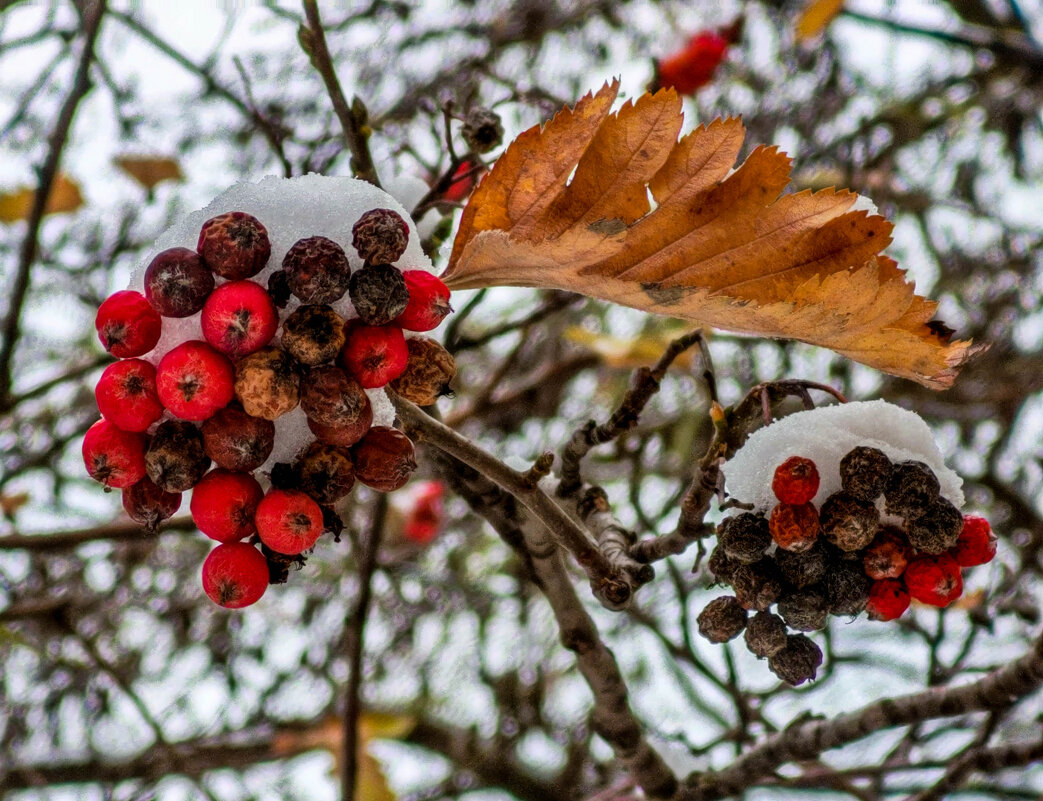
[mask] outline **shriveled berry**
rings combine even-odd
[[[840,463],[840,474],[843,490],[851,496],[870,502],[875,501],[884,491],[892,473],[892,463],[885,453],[878,449],[866,446],[857,446],[843,457]]]
[[[101,415],[124,431],[143,432],[163,415],[163,407],[157,394],[156,369],[148,362],[137,358],[125,360],[109,365],[102,374],[95,389],[95,397]]]
[[[390,427],[373,426],[352,450],[355,466],[355,475],[358,481],[373,489],[384,492],[391,492],[403,486],[417,467],[412,441],[402,432]]]
[[[891,525],[882,529],[863,553],[863,569],[868,577],[875,580],[895,579],[901,576],[911,556],[911,548],[903,532]]]
[[[760,611],[768,609],[782,595],[784,588],[782,576],[773,558],[767,557],[755,563],[739,565],[733,573],[732,584],[736,596],[743,607]]]
[[[711,601],[698,616],[697,621],[699,633],[711,642],[716,643],[723,643],[733,639],[741,633],[746,626],[748,611],[743,608],[735,597],[729,596],[722,596]]]
[[[769,521],[769,528],[773,539],[779,548],[795,552],[801,552],[809,550],[816,543],[820,528],[818,511],[811,502],[798,505],[780,503],[773,508]]]
[[[405,310],[394,320],[395,324],[406,330],[417,332],[425,332],[435,329],[452,310],[450,303],[450,290],[439,278],[423,270],[407,270],[402,273],[409,293],[409,300]]]
[[[409,229],[405,220],[396,212],[390,209],[378,208],[364,213],[353,227],[353,246],[364,261],[373,264],[383,263],[388,264],[395,262],[403,255],[408,243]]]
[[[772,542],[768,521],[761,516],[746,512],[726,518],[718,525],[717,532],[718,543],[732,559],[742,563],[752,563],[760,560]]]
[[[212,539],[222,542],[234,542],[255,533],[254,516],[257,507],[264,494],[260,485],[252,475],[218,468],[206,474],[194,488],[190,506],[192,517],[201,532]]]
[[[331,366],[315,367],[308,371],[302,383],[300,402],[302,409],[309,418],[322,425],[341,429],[355,425],[370,405],[368,397],[360,384],[339,367]]]
[[[347,290],[350,277],[350,265],[342,247],[334,241],[322,236],[315,236],[299,240],[290,248],[283,259],[282,268],[286,272],[290,289],[303,303],[316,304],[331,303],[341,298]]]
[[[934,554],[945,552],[956,545],[963,527],[963,517],[959,510],[945,498],[940,496],[927,507],[923,514],[909,521],[906,529],[910,544],[920,552]]]
[[[783,681],[793,686],[797,686],[816,677],[818,668],[822,663],[823,658],[822,653],[818,646],[803,634],[787,636],[787,645],[769,657],[769,667],[775,675]]]
[[[787,645],[787,627],[781,618],[767,611],[759,611],[746,623],[745,640],[748,650],[761,659],[772,656]]]
[[[123,431],[109,421],[102,419],[93,424],[85,434],[82,449],[83,462],[90,477],[110,488],[123,489],[136,484],[146,475],[145,452],[146,441],[144,435],[140,433]]]
[[[314,441],[301,455],[295,465],[297,473],[299,489],[307,494],[321,505],[332,505],[350,493],[355,481],[353,463],[350,452],[345,448]]]
[[[106,351],[119,358],[137,357],[146,354],[154,348],[160,338],[162,322],[160,316],[143,295],[137,291],[123,290],[114,293],[99,306],[95,322],[98,337]]]
[[[372,407],[367,396],[366,403],[357,419],[354,423],[344,426],[326,426],[307,418],[307,425],[318,440],[333,445],[350,448],[360,441],[365,434],[370,430],[373,418]]]
[[[824,578],[827,567],[827,555],[826,550],[820,543],[816,543],[809,550],[798,553],[781,549],[775,551],[775,560],[785,580],[796,588],[803,588],[819,582]]]
[[[713,575],[715,579],[715,583],[722,584],[730,584],[735,569],[740,563],[728,555],[722,546],[719,543],[713,550],[710,555],[707,563],[707,567]]]
[[[220,467],[234,471],[250,472],[261,466],[268,458],[274,446],[274,424],[269,420],[249,415],[236,405],[230,405],[217,412],[203,423],[201,429],[206,454]]]
[[[500,116],[488,108],[476,107],[467,114],[460,132],[473,153],[486,153],[499,146],[502,142],[504,131]]]
[[[833,494],[823,503],[820,514],[821,531],[826,540],[841,550],[851,552],[865,548],[873,539],[879,529],[879,511],[873,503],[856,498],[842,491]]]
[[[778,500],[783,503],[797,505],[809,503],[814,497],[818,490],[820,482],[819,474],[815,463],[810,459],[798,456],[791,456],[776,468],[773,475],[772,490]]]
[[[870,580],[865,574],[860,561],[843,560],[829,564],[823,583],[830,613],[839,616],[855,616],[864,609],[868,599]]]
[[[911,597],[923,603],[938,607],[945,607],[962,595],[962,577],[958,563],[950,554],[943,554],[917,556],[909,562],[904,575],[904,581]]]
[[[171,493],[160,488],[146,476],[136,483],[122,491],[122,505],[130,518],[143,526],[150,532],[155,532],[161,522],[171,517],[179,509],[182,498],[181,493]]]
[[[288,316],[283,325],[281,346],[302,365],[317,366],[335,358],[345,344],[344,320],[330,306],[322,304],[309,304],[301,306]]]
[[[408,361],[408,348],[401,328],[394,325],[379,326],[353,325],[348,327],[346,343],[339,356],[339,363],[365,388],[382,387],[402,374]]]
[[[285,351],[275,347],[266,347],[241,359],[235,367],[234,394],[247,414],[269,420],[273,420],[294,409],[299,403],[300,373],[298,365]]]
[[[288,274],[282,270],[277,270],[269,275],[267,283],[267,291],[274,304],[277,308],[282,309],[288,305],[292,292],[290,287]]]
[[[193,423],[177,420],[167,420],[159,425],[149,445],[145,458],[145,463],[148,476],[158,487],[169,492],[183,492],[196,485],[210,467],[210,458],[206,455],[201,433]]]
[[[318,504],[306,494],[297,490],[272,490],[260,501],[255,514],[255,521],[261,541],[271,549],[281,554],[296,555],[312,547],[323,532],[323,520],[322,511]]]
[[[907,610],[910,604],[910,596],[902,580],[891,578],[885,578],[873,582],[870,590],[866,608],[869,619],[879,621],[890,621],[898,618]]]
[[[278,326],[278,312],[267,292],[253,281],[244,280],[228,282],[214,290],[204,305],[201,317],[201,326],[205,339],[212,347],[234,359],[253,353],[268,344],[274,336]]]
[[[402,397],[420,406],[432,405],[441,397],[451,393],[450,383],[456,374],[456,363],[452,355],[438,342],[426,337],[415,337],[407,340],[408,359],[404,372],[390,383],[391,388]]]
[[[961,567],[972,567],[990,562],[995,557],[997,550],[997,538],[993,532],[988,521],[983,517],[967,515],[963,517],[963,526],[956,544],[950,553]]]
[[[922,515],[939,496],[940,486],[938,479],[928,465],[918,461],[907,461],[894,465],[891,476],[884,491],[886,512],[911,520]]]
[[[157,370],[157,390],[160,401],[175,416],[184,420],[199,421],[205,420],[232,400],[235,371],[228,359],[204,342],[192,340],[181,344],[172,349],[160,360]]]
[[[379,263],[367,265],[351,274],[348,291],[352,303],[360,319],[367,325],[384,325],[391,322],[404,311],[409,299],[409,294],[401,271],[389,264]]]
[[[812,631],[819,630],[825,627],[829,611],[829,605],[825,594],[814,586],[806,589],[789,592],[782,596],[778,601],[778,613],[790,628],[800,631]]]
[[[236,609],[251,605],[262,597],[268,586],[268,564],[263,555],[251,544],[240,542],[220,544],[209,553],[202,567],[202,581],[204,592],[215,603],[225,608]]]
[[[257,274],[265,267],[271,254],[271,248],[267,230],[261,222],[251,215],[240,211],[233,211],[212,218],[203,224],[197,246],[197,250],[208,268],[221,277],[231,280],[242,280]]]
[[[149,303],[159,314],[166,317],[181,318],[190,316],[200,311],[215,285],[214,276],[196,252],[185,248],[177,247],[160,252],[150,263],[144,274],[144,291]]]

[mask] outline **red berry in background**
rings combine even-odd
[[[137,358],[125,360],[109,365],[102,374],[95,389],[96,402],[103,417],[124,431],[143,432],[163,415],[163,407],[157,394],[156,369],[148,362]]]
[[[234,404],[220,410],[202,424],[201,429],[206,454],[219,466],[228,470],[249,472],[261,466],[268,458],[274,446],[274,425],[271,421],[250,415]]]
[[[711,81],[717,69],[726,56],[726,52],[731,42],[719,32],[703,30],[691,37],[682,49],[664,58],[656,64],[656,82],[657,88],[673,87],[681,95],[691,95]]]
[[[866,609],[868,616],[871,620],[886,621],[897,619],[907,610],[910,604],[910,595],[902,581],[891,578],[886,578],[874,582],[870,588]]]
[[[449,302],[450,290],[438,277],[422,270],[404,271],[403,275],[409,294],[409,300],[404,311],[393,322],[405,330],[420,332],[429,331],[437,327],[452,310]]]
[[[321,507],[304,492],[293,490],[276,490],[270,491],[260,502],[255,513],[255,522],[261,541],[269,548],[281,554],[296,555],[312,547],[323,531],[323,517]]]
[[[263,269],[269,260],[271,248],[266,228],[253,216],[241,211],[233,211],[213,217],[202,225],[197,247],[198,253],[209,269],[219,276],[231,280],[242,280],[255,275]]]
[[[125,290],[114,293],[99,306],[95,326],[100,340],[106,351],[119,358],[137,357],[146,354],[154,348],[160,338],[162,322],[160,316],[140,292]]]
[[[439,199],[450,202],[462,202],[470,195],[484,169],[478,162],[466,158],[453,172],[452,181],[448,187],[442,194]]]
[[[863,567],[867,576],[875,580],[896,579],[902,575],[912,554],[911,548],[904,534],[897,528],[887,527],[880,531],[863,553]]]
[[[818,490],[820,482],[819,473],[813,460],[793,455],[777,467],[774,473],[772,485],[773,492],[778,500],[783,503],[797,505],[808,503],[814,498]]]
[[[987,519],[977,516],[965,515],[963,528],[955,545],[949,552],[961,567],[972,567],[990,562],[995,556],[997,549],[997,539]]]
[[[200,531],[212,539],[222,542],[237,541],[255,532],[254,515],[264,493],[256,479],[248,473],[238,473],[219,468],[206,474],[194,488],[190,506],[192,517]]]
[[[156,255],[145,271],[144,280],[145,295],[152,307],[162,316],[178,318],[188,317],[200,311],[215,285],[214,276],[195,251],[179,247],[165,250]]]
[[[215,603],[225,608],[236,609],[251,605],[262,597],[268,586],[269,573],[267,561],[257,548],[247,543],[236,542],[220,544],[212,550],[204,562],[202,569],[202,581],[204,592]]]
[[[140,433],[123,431],[112,423],[103,419],[92,425],[85,434],[82,450],[82,454],[87,472],[92,478],[108,487],[122,489],[132,486],[146,476],[145,456],[146,438]]]
[[[231,401],[234,395],[235,370],[227,358],[204,342],[193,340],[181,344],[171,350],[160,360],[157,370],[157,386],[159,398],[167,410],[182,420],[201,421],[208,418]]]
[[[953,557],[947,554],[921,555],[911,560],[905,570],[904,581],[911,597],[923,603],[939,607],[945,607],[962,594],[962,578],[959,565]]]
[[[356,324],[348,326],[346,343],[338,358],[341,365],[365,388],[376,388],[385,386],[388,382],[398,377],[405,370],[408,359],[408,350],[402,329],[395,325],[369,326]]]
[[[440,532],[444,524],[445,513],[444,506],[444,485],[437,481],[429,481],[421,484],[417,487],[413,505],[408,514],[403,529],[404,536],[415,543],[426,544],[432,541]]]
[[[171,517],[180,507],[183,494],[166,491],[159,487],[146,476],[132,486],[122,491],[122,504],[129,517],[144,526],[148,531],[153,532],[157,530],[159,523]]]
[[[769,521],[769,529],[773,539],[780,548],[797,553],[806,551],[813,547],[818,537],[820,527],[817,509],[810,503],[796,505],[780,503],[772,510]]]
[[[402,432],[390,427],[373,426],[352,451],[355,464],[355,476],[358,481],[373,489],[383,492],[391,492],[400,488],[407,483],[417,465],[412,441]]]
[[[201,325],[204,337],[211,346],[234,359],[250,354],[267,345],[275,335],[279,321],[277,309],[266,290],[252,281],[244,280],[228,282],[214,290],[204,305],[201,318]]]

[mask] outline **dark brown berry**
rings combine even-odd
[[[872,502],[861,500],[842,491],[833,494],[823,503],[820,515],[821,532],[827,541],[841,550],[851,552],[863,549],[872,541],[879,529],[879,512]]]
[[[715,583],[722,584],[730,584],[735,570],[740,563],[732,558],[727,554],[722,546],[719,543],[710,554],[707,564],[708,568],[715,578]]]
[[[390,382],[392,389],[404,398],[420,406],[427,406],[433,404],[441,397],[451,393],[450,384],[456,373],[455,359],[439,342],[426,337],[416,337],[406,340],[409,355],[405,370],[400,376]]]
[[[907,534],[910,544],[920,552],[931,554],[939,554],[948,550],[956,545],[963,527],[963,517],[960,511],[946,498],[939,496],[926,510],[922,515],[910,521],[907,526]]]
[[[840,474],[843,490],[850,495],[865,501],[873,502],[883,493],[892,472],[892,463],[884,452],[875,448],[864,446],[858,446],[845,455],[840,463]]]
[[[177,318],[188,317],[200,311],[215,285],[214,277],[197,253],[186,248],[171,248],[160,253],[151,261],[144,275],[144,292],[149,303],[161,316]]]
[[[363,214],[353,227],[353,246],[364,261],[371,264],[389,264],[399,260],[407,247],[409,231],[408,225],[398,213],[389,209],[374,209]]]
[[[357,420],[351,425],[341,427],[321,425],[308,417],[307,421],[308,427],[318,440],[342,447],[351,447],[358,443],[371,427],[373,418],[371,406],[367,397],[365,406]]]
[[[301,306],[288,316],[283,324],[281,343],[283,348],[299,362],[304,365],[315,366],[333,360],[345,344],[344,321],[329,305],[314,305],[310,304]]]
[[[398,489],[406,483],[417,466],[412,441],[402,432],[390,427],[373,426],[352,451],[355,464],[355,474],[358,481],[373,489],[384,492],[390,492]]]
[[[817,543],[810,550],[800,553],[796,553],[780,549],[775,552],[775,560],[783,576],[788,583],[799,589],[807,587],[820,581],[824,578],[827,567],[827,556],[826,549]]]
[[[202,424],[201,430],[207,455],[222,468],[233,471],[250,472],[261,466],[270,455],[274,445],[274,424],[269,420],[249,415],[235,404],[220,410]]]
[[[895,465],[884,492],[885,502],[885,511],[889,514],[895,514],[910,520],[922,515],[933,502],[938,498],[940,487],[938,479],[926,464],[916,461],[907,461]]]
[[[152,438],[145,459],[148,477],[161,489],[171,493],[180,493],[192,488],[205,474],[211,462],[205,451],[202,434],[193,423],[179,420],[169,420],[160,424]]]
[[[247,414],[272,421],[295,408],[299,401],[300,368],[285,351],[275,347],[266,347],[244,358],[237,363],[235,373],[235,395]]]
[[[290,287],[288,274],[282,270],[277,270],[269,276],[267,284],[267,291],[275,306],[281,309],[286,307],[292,294]]]
[[[340,245],[326,237],[314,236],[297,241],[285,255],[282,266],[287,275],[291,292],[304,303],[317,304],[331,303],[341,298],[347,290],[350,277],[350,266],[346,255]]]
[[[831,614],[841,616],[855,616],[864,609],[868,600],[871,581],[864,573],[860,561],[844,560],[830,563],[823,584]]]
[[[769,556],[755,563],[738,565],[732,577],[732,585],[736,596],[743,607],[760,611],[768,609],[781,595],[784,589],[782,576],[774,560]]]
[[[812,631],[819,630],[825,627],[829,611],[829,607],[826,596],[815,587],[809,588],[788,593],[779,599],[777,608],[779,614],[790,628],[800,631]]]
[[[282,584],[287,582],[291,568],[297,570],[301,569],[306,561],[306,556],[302,554],[292,555],[281,554],[260,543],[260,549],[267,562],[269,571],[269,584]]]
[[[384,325],[393,321],[404,311],[409,301],[409,293],[402,272],[388,263],[367,264],[351,274],[348,291],[352,303],[361,320],[368,325]]]
[[[739,562],[748,564],[759,561],[772,542],[768,521],[760,516],[748,512],[725,518],[717,528],[718,543],[723,547],[728,556]]]
[[[797,686],[816,677],[818,668],[822,663],[823,658],[822,653],[818,646],[803,634],[788,635],[786,646],[778,651],[769,658],[769,666],[773,673],[783,681],[793,686]]]
[[[746,623],[745,640],[748,650],[759,658],[770,657],[786,646],[787,642],[787,627],[781,618],[767,611],[759,611]]]
[[[271,254],[271,246],[265,226],[252,215],[239,211],[234,211],[216,216],[203,224],[197,246],[197,250],[209,269],[219,276],[231,280],[242,280],[255,275],[265,267]]]
[[[299,458],[295,466],[299,489],[309,495],[321,505],[332,505],[350,493],[355,479],[351,454],[347,449],[314,441]]]
[[[499,146],[502,142],[504,131],[500,116],[487,108],[478,107],[469,112],[461,129],[461,133],[468,145],[474,153],[485,153]]]
[[[354,425],[364,413],[369,404],[368,397],[359,383],[339,367],[331,366],[325,366],[309,369],[302,384],[300,405],[308,417],[321,425],[337,428],[344,428]]]
[[[745,628],[748,614],[735,597],[729,596],[722,596],[711,601],[698,616],[697,621],[699,633],[711,642],[716,643],[724,643],[738,636]]]
[[[162,521],[171,517],[180,507],[182,497],[180,493],[172,493],[162,489],[146,476],[135,484],[122,491],[122,503],[125,510],[132,520],[144,526],[147,531],[155,532]]]

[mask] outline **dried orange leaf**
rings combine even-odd
[[[147,190],[152,190],[156,185],[165,180],[183,181],[183,176],[179,164],[175,159],[169,157],[153,156],[132,156],[127,155],[114,158],[112,163]]]
[[[797,39],[803,41],[814,37],[824,30],[841,11],[845,0],[810,0],[805,6],[797,20],[795,27]]]
[[[84,204],[78,184],[63,173],[59,173],[53,183],[44,210],[45,215],[74,211]],[[35,194],[35,189],[22,187],[11,192],[0,194],[0,222],[9,223],[29,218]]]
[[[931,320],[936,304],[916,295],[895,262],[879,254],[891,242],[891,222],[858,207],[855,193],[831,189],[784,194],[790,175],[790,159],[773,147],[757,147],[738,168],[734,167],[745,133],[738,119],[718,120],[676,140],[681,126],[680,100],[672,90],[646,95],[609,114],[619,86],[616,81],[559,113],[548,124],[525,131],[507,150],[472,195],[463,215],[444,280],[454,289],[504,285],[557,288],[732,331],[797,340],[827,347],[865,364],[937,389],[950,386],[961,364],[976,350],[968,341],[950,341],[950,330]]]

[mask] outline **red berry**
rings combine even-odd
[[[455,170],[452,177],[453,181],[441,196],[442,200],[450,202],[460,202],[467,198],[476,185],[478,178],[484,170],[478,162],[466,158]]]
[[[820,480],[816,466],[812,460],[793,455],[775,469],[772,485],[772,490],[779,501],[788,504],[798,505],[810,502],[815,496],[819,488]]]
[[[413,506],[408,515],[403,530],[405,537],[419,544],[427,544],[435,538],[443,526],[445,514],[443,501],[444,493],[444,487],[440,481],[429,481],[419,485]]]
[[[403,275],[409,294],[409,300],[405,310],[394,320],[395,324],[406,330],[421,332],[435,329],[452,310],[449,303],[450,291],[439,278],[423,270],[404,271]]]
[[[228,359],[204,342],[194,340],[183,343],[170,351],[160,360],[157,371],[157,385],[159,398],[165,407],[176,416],[184,420],[201,421],[208,418],[231,401],[234,395],[235,370]]]
[[[780,548],[797,553],[809,550],[816,542],[820,528],[818,512],[812,503],[806,503],[798,505],[780,503],[774,507],[770,515],[769,528],[773,539]]]
[[[867,576],[875,580],[896,579],[902,575],[911,556],[911,548],[905,536],[899,529],[888,527],[880,531],[863,553],[863,567]]]
[[[274,336],[279,322],[277,310],[266,290],[252,281],[244,280],[225,283],[213,292],[204,305],[201,318],[201,326],[206,341],[217,350],[235,359],[254,352],[268,344]]]
[[[945,607],[962,594],[962,578],[959,565],[954,558],[946,553],[936,555],[921,555],[911,560],[905,569],[904,580],[910,595],[920,602],[939,607]]]
[[[870,588],[869,599],[866,605],[866,609],[868,616],[871,620],[886,621],[897,619],[907,610],[910,604],[910,595],[902,581],[891,578],[885,578],[874,582]]]
[[[108,366],[100,378],[95,390],[96,401],[101,415],[122,430],[136,432],[144,431],[163,414],[163,407],[157,394],[156,369],[148,362],[136,358],[117,362]]]
[[[681,94],[691,95],[711,81],[716,70],[725,57],[730,42],[718,33],[713,31],[701,31],[693,36],[681,50],[665,58],[657,64],[657,82],[660,87],[673,87]]]
[[[965,515],[963,528],[956,544],[949,552],[961,567],[972,567],[990,562],[995,556],[997,549],[997,539],[987,519],[977,516]]]
[[[379,426],[374,426],[353,449],[356,479],[370,488],[383,492],[390,492],[398,489],[406,483],[417,466],[415,459],[413,443],[406,435],[394,428]]]
[[[92,478],[108,487],[122,489],[132,486],[146,476],[145,458],[146,437],[140,433],[123,431],[112,423],[103,419],[92,425],[85,434],[82,450],[83,459],[88,473]]]
[[[260,485],[251,474],[234,472],[218,468],[205,475],[194,488],[190,508],[193,519],[201,532],[211,538],[220,542],[237,541],[255,532],[254,515],[257,507],[264,494]]]
[[[119,358],[137,357],[151,351],[159,340],[162,323],[160,316],[141,293],[127,290],[114,293],[99,306],[95,326],[102,345],[110,353]]]
[[[177,318],[188,317],[200,311],[215,285],[214,276],[195,251],[178,247],[163,251],[153,258],[146,271],[144,277],[145,295],[151,305],[160,315]]]
[[[204,592],[215,603],[226,608],[235,609],[251,605],[262,597],[268,586],[269,574],[267,559],[254,547],[246,542],[222,543],[212,550],[204,562],[202,569],[202,581]]]
[[[346,343],[339,356],[340,364],[351,373],[363,388],[373,388],[382,387],[405,371],[408,359],[408,350],[402,330],[397,325],[369,326],[356,324],[348,327]]]
[[[323,517],[321,507],[304,492],[293,490],[271,490],[261,501],[256,510],[255,521],[261,541],[268,547],[281,554],[296,555],[312,547],[323,531]]]
[[[132,486],[122,491],[122,503],[126,512],[131,519],[143,525],[149,531],[156,531],[160,522],[169,518],[177,511],[181,504],[182,494],[165,491],[159,487],[146,476]]]
[[[216,216],[203,224],[197,246],[198,253],[208,268],[221,277],[231,280],[240,280],[248,278],[260,272],[269,260],[271,248],[266,229],[255,217],[243,212],[235,211]]]

